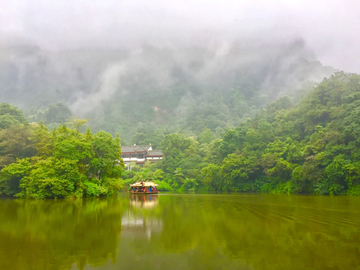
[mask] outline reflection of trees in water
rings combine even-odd
[[[194,198],[190,199],[185,195],[174,195],[166,196],[159,195],[156,207],[150,208],[142,207],[137,202],[142,199],[141,196],[130,198],[130,206],[125,212],[122,220],[123,226],[121,237],[121,241],[118,250],[118,259],[113,267],[108,269],[149,269],[149,265],[153,269],[228,269],[253,269],[248,266],[240,259],[236,260],[226,251],[221,238],[222,234],[215,236],[219,229],[218,224],[212,222],[223,218],[223,216],[217,216],[212,211],[213,204],[205,212],[200,209],[203,207],[203,198],[197,199]],[[147,237],[150,230],[151,238]]]
[[[124,202],[118,198],[108,198],[106,199],[76,200],[77,201],[63,200],[34,201],[30,200],[0,200],[0,237],[1,241],[0,250],[0,269],[70,269],[73,263],[76,263],[81,270],[87,263],[94,266],[105,263],[110,258],[115,260],[116,249],[119,243],[119,238],[121,231],[121,219],[125,206]]]
[[[209,196],[168,196],[166,205],[161,199],[160,205],[167,207],[163,211],[163,228],[161,236],[161,243],[164,250],[181,254],[193,263],[205,269],[236,269],[235,262],[244,263],[258,269],[322,269],[331,267],[338,269],[350,269],[360,263],[359,236],[360,231],[359,202],[353,204],[351,209],[348,204],[350,198],[340,198],[335,202],[330,197],[312,198],[297,196],[279,196]],[[234,265],[234,268],[226,268],[225,264]],[[340,200],[344,200],[344,206]],[[219,265],[220,261],[224,266]]]
[[[122,218],[122,237],[129,237],[133,238],[136,237],[140,239],[141,241],[145,240],[149,241],[154,233],[160,233],[162,229],[162,224],[157,207],[159,203],[158,199],[158,195],[150,194],[129,194],[129,203],[130,207],[125,212]]]
[[[142,222],[149,220],[160,220],[162,224],[161,231],[152,235],[151,239],[147,239],[145,234],[140,234],[136,237],[126,237],[122,232],[122,239],[118,251],[118,259],[113,269],[148,269],[149,264],[154,269],[308,269],[356,269],[360,262],[359,237],[360,229],[359,200],[346,197],[338,198],[320,197],[243,195],[239,196],[225,195],[173,195],[165,196],[159,195],[159,205],[152,209],[132,207],[128,210]],[[128,233],[133,236],[137,235]]]
[[[360,263],[359,237],[360,233],[359,198],[341,197],[332,198],[323,197],[242,195],[238,196],[224,195],[157,195],[154,207],[142,207],[141,196],[127,200],[116,198],[76,201],[42,201],[0,200],[0,269],[69,269],[74,262],[81,268],[86,264],[104,269],[150,269],[205,269],[355,269]]]

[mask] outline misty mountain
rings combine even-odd
[[[53,51],[46,51],[33,45],[4,46],[0,48],[0,100],[15,105],[29,113],[43,109],[51,104],[60,103],[66,105],[74,116],[91,119],[90,124],[95,131],[103,129],[114,134],[119,132],[121,137],[128,141],[137,132],[144,133],[158,129],[168,132],[182,131],[191,134],[199,134],[205,127],[218,132],[225,128],[238,125],[243,120],[254,115],[260,108],[282,96],[288,95],[296,99],[300,94],[299,90],[306,81],[320,82],[323,78],[332,74],[335,70],[330,67],[324,67],[306,47],[302,40],[295,40],[289,43],[265,43],[246,40],[214,46],[180,46],[157,47],[145,45],[131,50],[106,50],[92,49]]]

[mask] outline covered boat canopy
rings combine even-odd
[[[152,186],[155,187],[159,185],[157,184],[156,184],[153,182],[145,181],[147,182],[143,181],[145,182],[137,182],[133,184],[129,185],[132,187],[148,187]]]

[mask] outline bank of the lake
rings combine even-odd
[[[63,200],[44,200],[0,199],[0,269],[183,269],[357,269],[360,264],[360,197],[346,197],[259,195],[173,194],[168,193],[156,195],[139,195],[122,193],[115,197],[95,199]]]

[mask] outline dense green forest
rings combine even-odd
[[[205,125],[199,135],[191,137],[189,133],[166,133],[162,131],[154,132],[151,138],[157,138],[157,146],[164,152],[164,160],[154,164],[147,163],[142,167],[136,166],[131,170],[123,170],[123,163],[116,164],[121,150],[119,138],[114,139],[108,132],[100,131],[93,135],[90,129],[83,130],[87,120],[72,118],[69,122],[50,129],[42,123],[30,125],[20,110],[6,103],[1,103],[0,120],[0,133],[1,177],[0,192],[4,195],[33,198],[98,196],[109,195],[122,188],[122,185],[143,179],[152,180],[160,184],[159,189],[184,191],[188,190],[209,191],[296,193],[330,195],[360,195],[360,105],[360,75],[338,72],[316,85],[299,99],[284,96],[269,104],[254,116],[240,123],[237,127],[229,128],[218,134]],[[61,111],[66,111],[60,106],[56,107]],[[52,110],[47,109],[43,115]]]
[[[110,195],[122,188],[122,183],[120,179],[123,169],[123,164],[120,158],[120,141],[118,137],[114,139],[109,133],[102,131],[92,134],[89,128],[82,133],[87,120],[74,119],[66,125],[60,125],[50,130],[43,122],[30,124],[26,121],[22,112],[8,103],[0,103],[0,165],[1,169],[0,182],[0,195],[42,199],[46,198],[85,197],[94,197]]]
[[[206,128],[196,138],[177,133],[166,135],[161,144],[165,160],[154,165],[147,164],[142,168],[124,172],[124,178],[126,182],[142,179],[158,180],[162,189],[256,192],[324,194],[336,195],[341,194],[360,195],[360,144],[359,140],[360,130],[360,75],[350,74],[339,72],[325,79],[297,103],[287,96],[283,97],[268,105],[251,119],[243,122],[237,127],[228,129],[217,140],[210,129]]]

